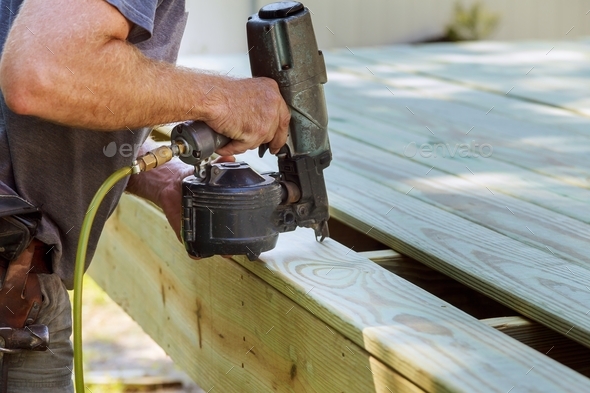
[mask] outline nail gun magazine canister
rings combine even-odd
[[[194,176],[186,178],[183,182],[183,222],[182,235],[186,250],[190,255],[203,258],[215,255],[247,255],[250,260],[254,260],[263,252],[273,249],[277,242],[279,233],[273,223],[273,217],[276,208],[281,201],[281,185],[271,176],[258,174],[245,163],[218,163],[207,166],[205,178],[201,179]]]

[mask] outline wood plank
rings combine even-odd
[[[557,333],[535,322],[519,316],[507,317],[483,319],[480,321],[487,325],[493,327],[540,352],[586,376],[590,376],[590,349],[579,344],[563,335]]]
[[[114,215],[107,223],[90,274],[192,378],[207,391],[211,389],[226,392],[255,393],[268,391],[287,392],[423,392],[419,388],[306,310],[231,260],[218,257],[196,261],[188,258],[167,224],[161,212],[146,202],[130,196],[124,196]]]
[[[391,250],[360,252],[359,255],[371,260],[392,273],[406,280],[478,319],[512,316],[517,315],[515,311],[439,272],[415,260]]]
[[[503,194],[493,194],[486,189],[484,184],[476,184],[463,179],[455,178],[435,169],[431,169],[426,176],[423,166],[350,138],[345,138],[337,134],[331,134],[331,140],[334,151],[334,164],[373,180],[395,190],[447,211],[526,244],[585,268],[590,266],[590,256],[587,251],[590,240],[590,225],[581,221]],[[386,133],[388,128],[384,127],[380,132]],[[372,157],[368,161],[365,157]]]
[[[353,77],[360,75],[345,72],[341,77],[349,79],[353,78],[354,82],[333,83],[326,86],[326,99],[330,103],[332,112],[335,104],[347,111],[354,111],[363,116],[381,119],[391,127],[390,132],[396,132],[400,128],[423,137],[431,144],[442,143],[469,143],[474,139],[476,143],[492,145],[493,149],[489,162],[500,160],[537,173],[545,175],[579,187],[590,188],[590,181],[584,167],[587,163],[590,152],[590,136],[566,133],[557,128],[538,124],[525,120],[512,119],[493,112],[493,104],[484,109],[469,107],[444,96],[434,97],[425,96],[421,91],[395,91],[398,95],[392,95],[382,83]],[[410,139],[405,144],[397,146],[400,152],[416,139]]]
[[[590,133],[588,126],[589,120],[570,111],[537,104],[514,99],[509,87],[500,94],[491,93],[464,86],[453,81],[446,81],[411,68],[400,65],[408,57],[414,56],[419,51],[402,46],[368,49],[359,49],[357,55],[353,56],[347,51],[335,51],[326,53],[327,64],[333,69],[354,73],[377,82],[388,84],[395,93],[396,88],[419,91],[422,97],[436,97],[440,100],[458,103],[471,108],[479,108],[486,113],[493,106],[492,115],[500,113],[510,118],[524,120],[527,128],[533,123],[546,130],[548,126],[588,137]],[[437,66],[425,60],[422,64],[428,64],[436,70]],[[487,116],[486,121],[496,121],[493,116]],[[438,102],[431,103],[425,100],[427,106]],[[554,132],[555,130],[548,129],[547,131]],[[331,74],[331,81],[335,80]]]
[[[501,192],[538,205],[585,222],[590,222],[590,190],[582,188],[588,180],[582,164],[568,163],[567,165],[582,175],[577,180],[552,177],[529,170],[534,164],[526,165],[522,163],[519,166],[503,160],[504,145],[494,145],[493,157],[485,158],[463,153],[459,154],[460,150],[456,150],[453,158],[449,152],[462,144],[485,143],[486,139],[467,138],[464,134],[470,128],[464,127],[462,131],[455,125],[449,128],[436,128],[412,119],[398,121],[388,113],[371,113],[371,117],[360,113],[350,107],[342,108],[331,99],[330,114],[330,130],[361,140],[365,143],[384,149],[409,161],[420,163],[424,166],[423,174],[433,167],[449,174],[461,177],[471,182],[473,187],[481,188],[482,184],[494,191]],[[424,144],[432,146],[440,145],[446,150],[438,149],[438,154],[422,154],[417,150]],[[536,149],[524,147],[520,149],[515,145],[511,154],[515,156],[521,151],[525,154],[534,155]],[[372,104],[365,101],[357,95],[357,105],[370,113]],[[547,158],[548,162],[543,166],[544,172],[553,171],[560,163],[551,164],[551,160]],[[426,127],[438,133],[436,137],[431,134]],[[561,155],[561,162],[568,160],[567,155]],[[358,138],[359,130],[363,130],[363,138]]]
[[[424,45],[417,47],[384,47],[376,49],[353,49],[357,55],[374,59],[394,56],[397,63],[406,70],[412,70],[426,76],[442,79],[475,89],[488,91],[503,95],[510,89],[512,97],[564,108],[586,116],[590,114],[589,106],[590,102],[586,93],[590,85],[586,64],[589,58],[584,46],[574,42],[552,41],[524,42],[516,43],[492,43],[440,44]]]
[[[124,195],[102,238],[92,274],[155,339],[207,390],[213,385],[224,391],[327,391],[324,384],[335,383],[345,392],[394,390],[390,384],[402,390],[411,385],[390,370],[395,370],[428,392],[505,392],[510,389],[553,392],[574,389],[581,391],[590,389],[589,380],[465,314],[330,239],[321,244],[315,241],[312,230],[301,230],[281,235],[276,249],[261,256],[261,261],[252,262],[242,257],[235,258],[250,274],[229,260],[213,258],[197,262],[187,258],[161,213],[148,204],[130,196]],[[298,372],[292,381],[293,363]],[[355,355],[347,355],[347,345]],[[367,378],[372,385],[365,389]]]
[[[569,336],[583,344],[590,345],[590,324],[586,315],[590,301],[590,293],[586,286],[590,276],[590,271],[557,258],[550,254],[528,246],[505,236],[396,191],[372,180],[339,167],[335,162],[327,173],[329,195],[333,217],[361,230],[371,230],[371,236],[394,249],[419,261],[437,270],[519,312],[559,332],[570,331]]]
[[[487,336],[488,331],[478,331],[479,327],[472,319],[454,320],[455,314],[449,309],[450,305],[439,304],[432,308],[432,303],[417,305],[416,300],[422,297],[402,279],[392,280],[387,276],[389,282],[379,282],[386,278],[374,271],[374,267],[365,265],[360,259],[351,265],[341,260],[348,250],[329,241],[323,246],[333,250],[333,256],[319,261],[302,261],[301,248],[306,241],[306,237],[300,237],[295,241],[281,241],[278,248],[261,256],[266,266],[241,258],[237,260],[278,288],[286,278],[297,277],[301,280],[299,291],[309,290],[309,296],[289,294],[289,290],[285,288],[284,293],[306,306],[315,314],[337,327],[341,326],[346,335],[364,343],[368,350],[413,380],[425,382],[423,376],[426,369],[443,368],[440,373],[453,379],[455,384],[463,384],[463,376],[453,374],[457,371],[456,366],[447,367],[447,361],[459,362],[464,371],[489,374],[471,387],[438,385],[436,377],[425,378],[431,389],[467,391],[506,391],[512,386],[501,386],[489,382],[499,380],[478,366],[481,356],[486,359],[486,367],[505,365],[511,355],[505,353],[496,358],[494,352],[499,349],[503,352],[509,349],[503,347],[502,338]],[[458,343],[467,336],[493,346],[494,350],[480,348],[475,354],[473,344]],[[332,322],[337,309],[345,310],[344,323]],[[331,283],[325,273],[335,271],[339,270],[340,281]],[[385,299],[389,291],[401,291],[395,298]],[[519,348],[517,357],[520,361],[524,348]],[[368,292],[358,290],[359,284],[367,287]],[[323,305],[316,300],[319,295],[323,299]],[[542,389],[541,385],[535,383],[535,389]],[[408,359],[412,366],[403,363]],[[289,236],[282,235],[282,239],[287,240]],[[446,360],[440,358],[441,350]],[[307,238],[313,234],[308,231]],[[423,296],[432,296],[424,292]]]
[[[476,54],[467,50],[463,54],[442,62],[431,75],[468,84],[471,88],[485,89],[503,94],[505,87],[514,87],[512,94],[517,97],[564,108],[588,115],[587,100],[585,90],[589,86],[585,64],[589,56],[574,42],[544,41],[546,42],[525,42],[507,46],[502,52]],[[423,51],[422,55],[437,62],[442,56],[431,56]],[[567,29],[574,27],[574,22]]]
[[[494,105],[493,115],[500,113],[509,118],[525,120],[530,124],[537,124],[543,127],[552,126],[582,135],[589,136],[588,119],[568,109],[549,106],[542,102],[527,101],[513,95],[513,86],[500,92],[477,89],[471,86],[461,84],[460,81],[448,80],[420,71],[420,67],[436,70],[439,65],[429,61],[430,56],[420,55],[419,47],[398,45],[388,47],[355,49],[355,56],[345,50],[332,51],[326,52],[326,63],[333,70],[352,72],[375,81],[386,82],[395,93],[396,88],[419,91],[423,97],[435,97],[448,101],[459,102],[468,107],[479,108],[486,112]],[[438,44],[424,46],[430,48],[441,48],[446,55],[452,56],[459,46]],[[502,49],[508,45],[501,43],[487,43],[481,50],[485,56],[485,49],[499,45]],[[577,44],[575,48],[578,57],[586,57],[581,53],[583,46]],[[416,64],[409,66],[404,63],[409,59]],[[514,59],[515,62],[520,60],[526,62],[527,57]],[[461,52],[454,56],[462,56]],[[480,52],[472,52],[473,56]],[[330,81],[335,80],[331,76]]]

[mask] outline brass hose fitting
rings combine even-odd
[[[187,150],[185,144],[174,140],[170,146],[161,146],[142,155],[135,160],[132,166],[133,174],[139,174],[137,173],[148,171],[169,162],[173,158],[183,154]]]

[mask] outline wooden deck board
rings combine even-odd
[[[374,58],[393,60],[401,66],[431,77],[441,78],[473,88],[504,94],[510,90],[510,94],[515,97],[565,108],[586,115],[590,115],[590,101],[587,97],[587,92],[590,87],[588,64],[590,52],[584,43],[552,41],[544,42],[500,43],[471,43],[456,45],[443,44],[437,45],[408,46],[355,50],[356,55]]]
[[[581,116],[567,108],[555,107],[542,101],[534,102],[512,95],[512,91],[493,91],[466,86],[458,80],[447,80],[404,66],[405,55],[397,56],[387,56],[387,50],[380,52],[374,51],[361,51],[354,56],[346,51],[328,52],[327,57],[327,65],[333,69],[353,73],[378,82],[386,82],[394,93],[396,88],[419,91],[425,96],[436,97],[443,100],[452,100],[473,108],[480,108],[485,111],[494,106],[493,114],[501,113],[508,118],[525,120],[528,126],[535,124],[545,127],[549,124],[565,129],[572,133],[588,136],[590,132],[584,125],[587,121],[586,117]],[[430,58],[426,56],[420,62],[425,65],[432,64]],[[550,96],[550,92],[546,91],[543,97]],[[531,113],[537,116],[531,117]]]
[[[403,65],[407,56],[411,57],[411,52],[405,52],[399,56],[392,57],[387,55],[387,50],[380,56],[372,50],[365,57],[363,49],[354,56],[345,50],[329,52],[326,54],[328,66],[332,68],[331,81],[338,77],[338,73],[334,74],[332,70],[338,70],[388,85],[393,92],[398,88],[405,90],[413,90],[418,91],[426,97],[436,98],[445,101],[451,100],[472,108],[480,108],[486,112],[493,106],[493,113],[503,115],[508,118],[524,120],[529,124],[535,124],[545,127],[549,125],[564,130],[573,135],[577,134],[586,136],[590,135],[587,125],[588,119],[566,108],[555,107],[542,102],[531,102],[520,97],[511,95],[512,91],[492,91],[466,86],[459,81],[442,79],[436,76],[424,73]],[[428,64],[430,57],[425,57],[421,63]],[[348,79],[353,80],[352,75],[348,75]]]
[[[397,145],[397,151],[402,152],[409,143],[414,142],[435,144],[440,142],[444,144],[467,143],[490,144],[493,148],[493,153],[490,161],[501,161],[581,187],[590,188],[590,181],[584,168],[587,163],[590,152],[590,136],[566,132],[553,125],[540,125],[494,113],[492,103],[484,108],[473,108],[456,101],[450,96],[429,96],[421,91],[394,90],[395,96],[388,92],[383,82],[369,80],[358,77],[353,85],[340,80],[326,88],[326,95],[333,108],[337,106],[349,111],[356,111],[363,116],[386,121],[392,133],[404,133],[399,129],[404,129],[407,133],[422,136],[425,141],[409,139],[405,143]],[[338,74],[350,78],[350,73],[342,72]]]
[[[248,392],[272,391],[343,391],[347,392],[417,390],[409,379],[426,391],[447,392],[455,391],[504,392],[511,388],[551,392],[573,387],[579,391],[590,389],[589,380],[473,318],[330,239],[322,244],[316,242],[311,230],[303,230],[281,235],[277,249],[261,255],[261,261],[250,262],[244,257],[235,258],[246,270],[229,260],[218,258],[195,261],[188,258],[170,230],[161,212],[137,198],[124,196],[105,233],[91,273],[164,349],[207,389],[214,385],[225,391]],[[342,364],[342,353],[350,363]],[[299,371],[293,376],[293,364]]]
[[[368,231],[378,240],[394,249],[434,268],[518,311],[562,333],[566,332],[575,326],[568,334],[574,339],[590,347],[590,323],[587,317],[590,292],[586,286],[590,276],[590,271],[570,264],[553,256],[549,253],[531,247],[456,216],[452,218],[449,213],[338,167],[333,167],[328,177],[332,185],[329,194],[334,216],[354,227]]]
[[[335,149],[334,164],[402,193],[437,207],[526,244],[533,246],[546,253],[557,256],[573,264],[586,268],[590,265],[590,256],[588,252],[590,241],[590,225],[577,219],[571,218],[553,211],[519,199],[499,193],[493,194],[486,189],[483,182],[478,183],[450,176],[436,169],[431,169],[426,176],[423,166],[393,155],[358,141],[343,137],[334,133],[332,137],[332,144]],[[356,155],[359,150],[365,152],[370,159]]]
[[[449,175],[449,180],[459,177],[472,183],[472,187],[484,189],[487,187],[494,192],[500,192],[565,215],[590,224],[590,190],[566,183],[557,178],[546,176],[495,158],[463,157],[458,153],[453,157],[446,153],[446,158],[437,153],[436,157],[421,154],[408,145],[413,142],[418,149],[424,143],[434,145],[442,141],[454,148],[454,143],[469,143],[473,140],[458,140],[450,138],[447,143],[443,135],[433,139],[431,134],[414,133],[405,127],[392,125],[392,121],[382,117],[367,118],[351,109],[332,105],[330,129],[334,132],[358,139],[364,143],[383,150],[410,161],[421,164],[424,176],[431,167]],[[496,147],[495,153],[502,153],[501,148]]]
[[[130,196],[124,196],[114,216],[109,220],[90,273],[112,298],[120,304],[167,353],[205,390],[242,393],[277,392],[371,392],[388,393],[394,391],[418,393],[422,390],[326,323],[318,319],[303,306],[296,303],[233,261],[219,257],[196,261],[187,257],[184,249],[170,229],[162,213],[146,202]],[[290,283],[295,291],[301,293],[297,283]]]

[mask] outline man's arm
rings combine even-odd
[[[26,0],[21,9],[8,36],[0,63],[0,87],[9,107],[19,114],[36,116],[59,124],[105,131],[154,125],[192,119],[204,121],[217,131],[233,139],[228,146],[218,151],[222,155],[236,154],[270,141],[271,152],[276,152],[286,141],[290,114],[274,81],[266,78],[236,79],[196,72],[149,59],[125,40],[132,26],[118,10],[103,0]]]

